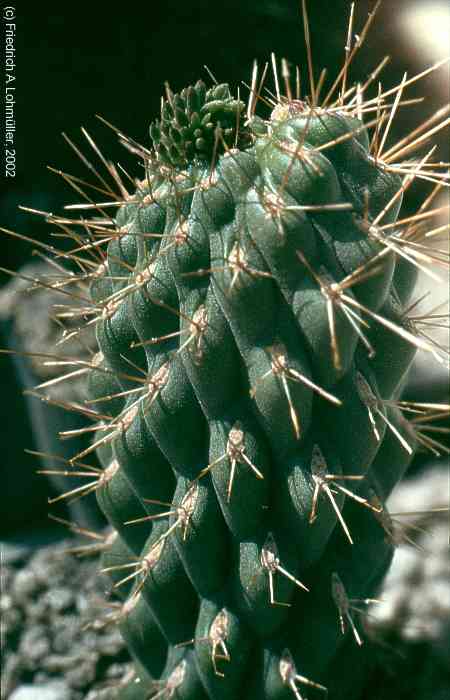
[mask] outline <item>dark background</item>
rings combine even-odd
[[[80,201],[78,195],[45,166],[49,165],[93,182],[93,178],[60,135],[64,131],[97,166],[98,161],[79,130],[84,125],[108,159],[120,162],[133,177],[141,174],[140,166],[116,141],[115,135],[94,117],[99,114],[144,145],[149,146],[148,125],[158,114],[165,81],[176,91],[200,78],[209,81],[205,63],[220,82],[229,82],[234,90],[240,84],[243,100],[248,94],[241,81],[250,82],[253,58],[263,65],[270,57],[270,51],[299,65],[306,85],[307,68],[300,0],[230,0],[213,3],[207,0],[151,0],[145,3],[16,3],[16,128],[17,178],[3,179],[0,197],[0,225],[39,240],[51,242],[51,228],[42,218],[19,210],[18,204],[59,214],[64,204]],[[25,405],[20,396],[12,360],[0,355],[0,378],[3,398],[0,404],[0,426],[6,437],[2,450],[2,489],[16,505],[9,513],[10,524],[28,525],[31,512],[41,519],[47,510],[45,481],[35,479],[36,460],[24,454],[22,448],[34,446]],[[411,0],[385,0],[366,42],[351,69],[349,81],[364,79],[387,52],[393,57],[381,79],[389,86],[399,83],[405,70],[410,76],[426,67],[413,42],[398,36],[396,19],[403,8],[417,4]],[[329,66],[328,86],[342,64],[350,0],[308,0],[316,81],[323,66]],[[440,106],[439,90],[434,89],[442,76],[434,76],[408,90],[408,96],[426,95],[426,105],[405,109],[396,123],[402,134]],[[31,246],[1,233],[0,265],[15,271],[31,258]],[[11,473],[35,494],[32,511],[12,487]],[[360,31],[369,10],[376,3],[360,0],[356,4],[355,31]],[[0,286],[10,278],[0,271]],[[411,211],[414,198],[407,205]],[[271,76],[266,84],[273,86]]]

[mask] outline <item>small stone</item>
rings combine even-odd
[[[105,674],[106,678],[111,679],[118,679],[123,677],[124,673],[124,664],[120,663],[112,663],[107,669]]]
[[[13,653],[9,653],[6,658],[2,666],[1,685],[2,697],[9,697],[9,694],[17,684],[24,669],[24,663],[22,658],[17,654]]]
[[[49,590],[44,594],[43,598],[48,604],[51,609],[56,612],[61,612],[71,607],[74,603],[75,597],[70,589],[62,587],[58,587]]]
[[[42,660],[42,667],[52,674],[60,674],[64,673],[70,669],[76,667],[80,662],[80,657],[77,655],[68,656],[55,654],[51,654]]]
[[[81,691],[77,691],[73,689],[71,691],[71,700],[85,700],[85,693]],[[116,700],[117,700],[117,698],[113,699]]]
[[[39,581],[33,572],[28,569],[23,569],[16,574],[12,586],[12,594],[16,601],[23,604],[37,592],[41,586]]]
[[[83,661],[76,667],[65,673],[65,677],[68,683],[72,688],[79,689],[84,689],[92,685],[96,678],[96,668],[98,657],[97,655],[91,655],[90,658]]]
[[[11,596],[9,594],[5,594],[0,596],[0,611],[2,614],[9,610],[13,608],[14,603]]]
[[[47,588],[51,586],[52,589],[60,585],[64,585],[64,579],[77,575],[75,564],[62,550],[49,547],[48,546],[34,555],[30,563],[30,567],[40,583]]]
[[[31,623],[48,623],[49,615],[49,606],[42,596],[34,603],[29,603],[26,610],[27,616]]]
[[[13,645],[12,637],[20,633],[22,627],[23,619],[21,612],[16,608],[11,607],[2,612],[0,626],[1,624],[1,643],[2,649],[4,646],[8,647]]]
[[[83,639],[83,645],[87,651],[88,650],[97,651],[98,646],[99,642],[99,635],[92,628],[84,632]]]
[[[89,610],[90,603],[86,596],[84,591],[76,594],[76,606],[77,612],[81,615],[85,615]]]
[[[427,583],[427,593],[433,605],[433,611],[436,616],[441,622],[442,626],[450,622],[450,587],[449,578],[441,576]]]
[[[75,616],[70,615],[66,615],[55,625],[53,641],[52,644],[54,652],[60,654],[69,652],[73,654],[74,646],[79,640],[81,632],[80,628],[81,626],[79,619]]]
[[[9,700],[71,700],[71,693],[69,688],[64,681],[53,681],[48,683],[37,686],[37,685],[24,684],[15,689],[11,695]]]
[[[86,697],[85,700],[117,700],[117,687],[110,687],[104,688],[96,690],[96,689],[91,690]]]
[[[98,638],[96,646],[99,653],[104,656],[116,657],[124,647],[124,642],[122,638],[118,632],[113,632],[113,633],[101,636]]]
[[[50,644],[46,636],[46,628],[41,625],[36,625],[24,631],[20,644],[20,651],[27,661],[30,668],[34,668],[34,663],[40,660],[50,652]]]
[[[49,682],[52,680],[50,676],[46,673],[42,671],[38,671],[34,676],[33,679],[34,683],[38,685],[41,684],[45,684]]]

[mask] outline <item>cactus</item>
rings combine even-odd
[[[384,152],[384,145],[406,84],[366,97],[375,72],[364,85],[347,87],[347,69],[372,20],[371,15],[358,40],[348,47],[345,64],[323,100],[309,55],[310,95],[293,94],[283,61],[286,92],[283,96],[274,60],[275,92],[264,93],[256,65],[247,105],[223,83],[208,87],[201,81],[176,93],[167,86],[160,117],[151,124],[149,149],[118,132],[121,141],[144,161],[144,175],[129,194],[115,166],[106,163],[120,194],[111,192],[111,201],[78,205],[94,215],[82,222],[88,234],[73,233],[72,259],[80,271],[78,280],[73,268],[60,288],[85,300],[80,315],[96,328],[98,351],[92,361],[78,363],[88,382],[88,406],[69,406],[92,419],[93,442],[70,460],[72,472],[90,477],[86,487],[64,495],[75,496],[95,490],[99,505],[114,529],[101,563],[122,601],[109,618],[118,623],[136,663],[136,679],[120,692],[123,698],[299,700],[328,692],[330,698],[357,697],[364,671],[362,606],[374,599],[390,562],[395,542],[387,536],[385,500],[420,446],[440,449],[426,434],[427,422],[447,409],[399,402],[401,386],[418,347],[442,362],[442,352],[407,319],[415,281],[421,263],[435,261],[418,222],[432,220],[431,203],[447,176],[428,168],[430,154],[413,163],[399,159],[423,143],[413,134]],[[416,177],[436,184],[416,218],[399,216],[403,195]],[[77,226],[79,222],[48,216],[51,223]],[[259,100],[270,106],[269,114],[255,115]],[[87,464],[96,452],[101,468]],[[419,413],[419,422],[408,421],[409,411]]]

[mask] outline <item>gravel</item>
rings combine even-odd
[[[35,533],[27,543],[0,543],[2,552],[1,593],[0,600],[2,661],[1,700],[114,700],[122,680],[130,678],[130,657],[115,626],[88,625],[105,614],[105,597],[111,586],[98,572],[98,556],[79,558],[65,551],[79,542],[65,540],[39,546]],[[384,602],[369,609],[367,642],[376,658],[375,671],[362,697],[367,700],[447,700],[450,696],[450,670],[448,664],[450,644],[450,562],[448,546],[448,513],[422,513],[408,519],[416,529],[405,530],[417,544],[405,543],[397,547],[392,566],[379,596]],[[396,489],[388,505],[391,513],[432,509],[443,505],[442,500],[448,501],[448,469],[441,464],[434,469],[427,469],[420,478],[408,480]]]
[[[10,700],[37,700],[37,691],[39,694],[39,700],[71,700],[70,690],[65,682],[58,681],[40,684],[38,692],[35,685],[22,685],[15,690],[10,696]]]
[[[65,540],[41,547],[18,544],[1,543],[2,556],[1,591],[0,601],[2,665],[1,700],[85,700],[113,700],[118,683],[130,670],[129,656],[117,628],[87,625],[105,613],[104,601],[108,583],[98,572],[98,557],[80,559],[65,551],[74,545],[74,540]]]
[[[429,512],[448,505],[448,464],[428,468],[419,478],[407,480],[395,490],[388,504],[390,513],[417,512],[407,518],[397,516],[403,530],[413,541],[403,543],[397,548],[392,564],[379,597],[383,602],[370,608],[370,630],[378,663],[374,677],[368,687],[368,700],[446,700],[450,699],[450,579],[449,512]],[[413,527],[404,528],[406,523]]]

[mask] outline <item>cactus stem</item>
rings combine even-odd
[[[226,646],[225,642],[228,631],[228,616],[224,607],[216,616],[211,624],[208,636],[197,638],[193,638],[187,641],[176,644],[174,648],[180,648],[191,644],[205,641],[211,643],[211,660],[215,675],[224,679],[225,674],[219,671],[217,667],[217,660],[224,660],[230,662],[231,658]]]
[[[450,407],[446,404],[428,405],[411,402],[405,402],[381,399],[376,398],[373,394],[362,376],[358,372],[358,390],[362,399],[368,406],[368,411],[374,411],[387,425],[397,438],[402,446],[409,454],[413,454],[413,449],[403,437],[395,426],[380,410],[380,406],[394,406],[403,411],[417,413],[421,414],[415,420],[415,424],[426,423],[425,429],[436,432],[450,432],[450,429],[429,425],[435,418],[444,418],[449,412]],[[414,422],[409,421],[408,426],[413,437],[420,442],[420,435],[418,436]],[[431,440],[431,446],[438,446],[447,451],[449,449]],[[433,408],[437,409],[436,413],[433,413]],[[440,453],[435,453],[438,457]]]
[[[316,146],[314,150],[317,152],[321,152],[334,147],[339,144],[341,144],[352,139],[363,131],[375,126],[379,123],[383,123],[387,118],[383,113],[380,117],[377,117],[367,122],[361,127],[357,127],[352,129],[338,137],[336,137],[329,141],[319,146]]]
[[[346,303],[342,301],[342,289],[359,282],[368,277],[377,273],[377,268],[367,269],[365,265],[358,268],[345,278],[338,284],[330,282],[324,275],[319,275],[312,267],[302,252],[298,249],[296,253],[301,262],[304,264],[311,276],[319,286],[322,293],[326,300],[330,339],[330,345],[334,367],[338,370],[342,369],[341,359],[335,323],[335,307],[341,311],[357,334],[366,348],[370,357],[375,356],[375,350],[366,336],[360,326],[362,325],[369,329],[369,324],[351,309]]]
[[[186,662],[184,659],[172,672],[166,681],[153,681],[155,689],[162,688],[152,698],[152,700],[157,700],[164,697],[168,700],[172,699],[176,690],[183,684],[186,673]]]
[[[441,262],[439,250],[437,256],[434,251],[430,253],[429,248],[404,239],[401,234],[387,237],[373,223],[369,226],[362,224],[369,238],[382,245],[384,249],[382,253],[392,250],[398,255],[406,260],[437,282],[442,282],[441,278],[429,269],[421,265],[418,261],[422,260],[429,264],[435,262]],[[448,268],[447,255],[444,262]],[[372,265],[375,259],[371,259]]]
[[[338,574],[333,571],[331,587],[332,596],[338,610],[339,620],[342,634],[345,634],[346,628],[346,622],[350,625],[355,639],[358,645],[362,647],[363,641],[358,632],[355,624],[351,615],[352,610],[359,613],[363,612],[360,608],[356,607],[355,603],[369,604],[383,602],[377,599],[368,598],[364,599],[353,598],[349,598],[342,582]]]
[[[285,348],[280,344],[279,344],[271,349],[273,359],[272,364],[272,370],[274,374],[280,374],[284,377],[300,383],[303,383],[318,394],[332,403],[339,406],[343,404],[338,398],[326,391],[303,375],[289,366]]]
[[[40,400],[82,414],[89,426],[61,432],[61,438],[93,436],[94,443],[70,459],[47,455],[40,473],[84,477],[87,482],[48,501],[72,500],[96,490],[100,506],[120,531],[100,536],[62,518],[54,520],[91,541],[72,550],[80,555],[103,550],[115,540],[102,565],[123,598],[98,625],[121,621],[152,593],[162,656],[171,647],[165,670],[153,671],[152,642],[144,649],[140,614],[122,631],[146,673],[162,679],[131,690],[157,700],[198,695],[294,696],[303,700],[303,685],[327,692],[327,688],[299,674],[286,642],[293,636],[287,608],[304,600],[298,589],[310,591],[295,575],[305,575],[320,608],[317,639],[327,652],[313,660],[319,678],[341,672],[338,683],[355,684],[355,677],[334,660],[346,631],[359,648],[363,643],[359,615],[373,598],[350,598],[336,570],[341,572],[349,589],[370,596],[385,572],[394,546],[403,541],[414,544],[398,514],[388,512],[384,502],[419,446],[439,456],[450,449],[439,441],[450,432],[444,424],[450,405],[396,401],[415,350],[421,348],[445,365],[449,354],[432,336],[431,328],[447,327],[438,307],[422,313],[422,298],[409,302],[418,271],[441,281],[428,267],[449,269],[449,253],[434,244],[449,227],[432,222],[448,208],[430,205],[450,179],[432,147],[424,156],[410,156],[450,123],[448,104],[394,144],[393,125],[401,110],[422,101],[408,98],[406,88],[448,62],[443,61],[389,89],[372,89],[389,59],[385,57],[362,83],[349,84],[349,71],[382,1],[378,0],[359,34],[355,33],[356,1],[351,1],[342,65],[325,89],[327,71],[314,66],[306,0],[301,0],[309,95],[301,95],[300,72],[274,56],[260,71],[255,61],[247,105],[224,84],[208,88],[200,81],[175,95],[167,84],[159,119],[150,125],[150,151],[104,120],[128,151],[142,159],[145,174],[138,179],[106,158],[85,128],[81,130],[87,152],[64,134],[65,141],[92,176],[93,183],[52,167],[81,201],[67,206],[64,216],[28,209],[53,225],[65,251],[6,230],[6,234],[33,244],[52,271],[41,279],[19,275],[36,287],[62,293],[69,304],[55,304],[52,318],[64,329],[58,344],[79,340],[90,361],[40,353],[14,353],[43,359],[63,374],[36,387]],[[90,372],[92,399],[71,402],[54,399],[39,392]],[[402,198],[422,179],[433,190],[413,215],[396,220]],[[309,624],[295,636],[295,661],[311,641]],[[100,353],[95,355],[81,333],[95,330]],[[99,455],[104,470],[80,460],[103,446]],[[273,71],[274,91],[264,87],[270,64]],[[363,520],[356,548],[351,549],[359,516]],[[215,603],[230,597],[235,614]],[[258,101],[266,106],[266,119],[255,115]],[[179,592],[182,616],[172,605]],[[232,659],[225,682],[221,667]],[[372,510],[377,523],[355,504]],[[274,495],[267,470],[274,468]],[[78,273],[63,271],[64,259]],[[119,528],[150,521],[133,530]],[[171,651],[195,643],[194,650]],[[368,487],[375,482],[382,498]],[[370,557],[359,556],[368,544]],[[176,439],[179,431],[192,439]]]
[[[299,383],[303,383],[321,396],[336,405],[341,405],[341,401],[310,380],[306,376],[291,368],[289,365],[285,347],[279,343],[266,349],[271,354],[271,369],[258,378],[250,391],[251,398],[255,397],[259,384],[271,375],[279,377],[285,394],[296,439],[300,439],[301,435],[301,429],[298,417],[292,399],[287,379]]]
[[[258,385],[270,375],[279,376],[286,398],[288,404],[289,412],[295,435],[298,441],[301,436],[300,424],[298,418],[292,399],[287,379],[289,375],[289,368],[282,348],[275,346],[267,349],[272,356],[271,368],[256,380],[255,385],[251,388],[250,393],[251,398],[255,397]]]
[[[141,577],[137,586],[133,592],[132,598],[136,597],[140,594],[146,578],[151,570],[157,563],[161,555],[167,533],[161,537],[153,544],[148,552],[141,559],[128,563],[109,566],[100,570],[105,573],[112,571],[119,571],[135,567],[135,571],[121,579],[114,584],[113,588],[118,588],[130,580],[136,577]]]
[[[97,468],[91,465],[87,465],[88,469],[78,471],[68,470],[38,470],[38,474],[57,475],[70,477],[74,476],[85,477],[96,476],[95,480],[63,493],[53,498],[48,498],[48,503],[52,504],[64,499],[70,499],[71,502],[76,498],[83,497],[105,485],[113,476],[119,467],[118,462],[114,460],[104,469]],[[72,460],[66,460],[63,458],[59,458],[63,462],[72,467],[73,463]],[[58,459],[57,456],[50,456],[54,459]]]
[[[215,272],[222,272],[228,269],[232,272],[232,278],[230,284],[227,290],[227,295],[229,295],[238,281],[241,274],[245,273],[252,277],[259,277],[274,278],[270,272],[258,270],[248,265],[245,258],[245,250],[236,242],[233,246],[228,256],[225,260],[226,266],[199,269],[195,271],[185,273],[181,273],[180,277],[195,277],[208,275]]]
[[[312,525],[319,515],[317,514],[319,498],[322,490],[327,495],[345,534],[350,544],[354,543],[340,510],[334,498],[330,485],[345,495],[349,497],[372,510],[376,507],[366,499],[359,496],[336,482],[339,480],[360,480],[364,479],[364,475],[340,475],[328,473],[328,467],[324,456],[317,443],[313,448],[311,462],[311,470],[314,489],[311,511],[308,522]]]
[[[201,304],[195,312],[193,317],[189,324],[189,335],[186,341],[178,349],[177,354],[187,348],[196,363],[200,363],[203,355],[204,336],[208,327],[208,315],[206,307]]]
[[[279,672],[283,683],[291,689],[296,699],[297,700],[307,700],[301,696],[296,684],[298,683],[316,688],[328,694],[328,689],[324,686],[312,681],[304,676],[298,674],[289,649],[285,649],[279,663]]]
[[[237,463],[246,463],[258,479],[264,479],[263,475],[245,453],[245,444],[244,446],[245,435],[238,421],[233,426],[229,433],[226,450],[225,452],[206,467],[202,469],[197,478],[198,479],[202,478],[218,464],[227,458],[231,463],[231,469],[230,476],[227,488],[227,502],[230,502]]]
[[[127,525],[159,519],[172,516],[178,516],[176,521],[170,527],[159,539],[165,538],[179,526],[183,529],[182,541],[186,541],[188,528],[191,524],[191,519],[195,510],[198,494],[198,484],[194,482],[189,488],[178,507],[174,507],[174,504],[154,499],[142,498],[145,503],[164,506],[170,509],[159,514],[149,515],[136,519],[127,521],[123,524]]]
[[[95,451],[98,447],[104,446],[110,443],[117,435],[123,429],[121,425],[119,425],[118,426],[110,424],[111,425],[104,426],[98,425],[93,427],[94,429],[109,430],[110,432],[94,441],[91,445],[80,452],[72,458],[71,458],[70,462],[76,461]],[[87,428],[83,432],[87,432],[91,429]],[[126,423],[121,424],[126,427]]]
[[[269,600],[271,605],[275,606],[290,607],[292,603],[280,602],[275,600],[274,589],[274,575],[278,572],[294,583],[300,588],[309,593],[309,590],[303,583],[296,578],[280,565],[280,560],[278,556],[278,551],[273,534],[269,532],[261,552],[260,559],[262,567],[267,570],[269,578]]]
[[[344,289],[357,281],[361,281],[361,274],[366,265],[364,265],[351,273],[339,283],[334,283],[331,285],[333,293],[339,297],[340,308],[343,308],[342,303],[343,302],[358,309],[403,338],[418,348],[436,355],[432,344],[423,339],[416,336],[405,329],[370,309],[344,293]],[[369,261],[370,265],[385,253],[386,249],[380,253]],[[372,274],[377,270],[375,268],[367,274]]]
[[[126,617],[130,614],[137,604],[140,596],[140,589],[137,587],[128,597],[123,603],[114,601],[110,601],[105,605],[114,611],[87,623],[82,629],[84,631],[91,628],[98,629],[103,629],[109,625],[117,625]]]

